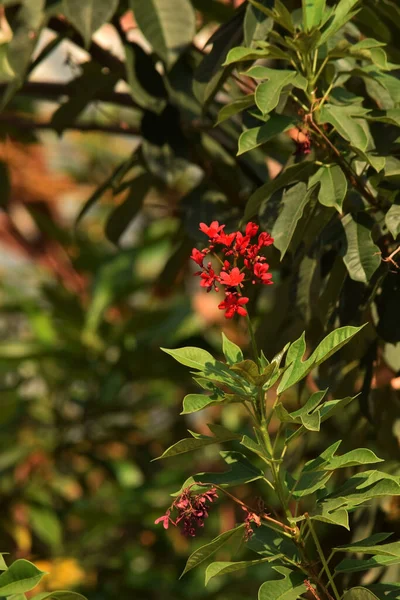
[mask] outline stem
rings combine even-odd
[[[312,536],[319,556],[323,565],[323,569],[324,569],[329,581],[336,599],[336,600],[340,600],[340,594],[339,594],[335,584],[330,570],[318,538],[315,531],[311,520],[307,514],[306,518],[307,520],[308,526]]]
[[[259,360],[259,357],[257,345],[253,328],[249,314],[247,312],[246,319],[249,333],[251,341],[252,348],[254,359],[260,370]]]

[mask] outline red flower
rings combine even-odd
[[[225,317],[229,319],[233,318],[236,313],[242,316],[247,316],[247,311],[243,307],[243,305],[248,304],[249,298],[245,297],[241,297],[234,293],[228,293],[224,301],[223,301],[218,305],[218,309],[225,310]]]
[[[245,251],[250,241],[250,240],[249,236],[243,236],[242,232],[237,232],[236,239],[235,248],[240,254],[244,254]]]
[[[195,248],[193,248],[192,253],[192,254],[190,257],[194,262],[200,266],[203,266],[203,261],[205,254],[202,252],[201,252]]]
[[[168,528],[170,520],[169,513],[171,512],[168,510],[166,514],[156,519],[154,523],[157,524],[161,522],[163,523],[163,525],[164,529],[168,529]]]
[[[200,273],[201,281],[200,283],[201,287],[206,287],[208,292],[211,291],[212,287],[220,280],[211,266],[211,263],[209,263],[206,270]],[[218,287],[215,287],[216,291],[218,291]]]
[[[240,273],[239,267],[234,267],[229,274],[223,271],[222,271],[220,275],[220,280],[222,284],[231,287],[235,287],[241,284],[244,278],[244,273]]]
[[[214,242],[222,244],[228,247],[230,247],[235,238],[237,234],[235,233],[227,234],[222,231],[215,239]]]
[[[220,226],[218,221],[214,221],[209,225],[211,226],[208,226],[204,223],[200,223],[200,230],[207,235],[209,239],[213,239],[216,238],[219,233],[224,229],[225,225]]]
[[[254,275],[260,279],[261,279],[262,283],[266,285],[269,285],[273,283],[271,280],[272,278],[272,274],[267,272],[269,270],[269,266],[267,263],[261,264],[263,263],[256,263],[254,266]],[[255,283],[254,279],[252,283]]]
[[[274,240],[269,233],[263,232],[259,234],[258,241],[258,248],[260,249],[265,246],[266,247],[272,245],[274,242]]]
[[[246,227],[245,233],[246,235],[247,236],[251,238],[252,237],[256,234],[259,228],[255,223],[249,222]]]

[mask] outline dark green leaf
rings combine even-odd
[[[198,449],[212,444],[240,439],[241,436],[230,431],[220,426],[210,425],[209,427],[213,434],[214,432],[214,437],[206,436],[189,431],[193,437],[183,439],[177,442],[164,451],[162,455],[153,460],[157,460],[171,457]]]
[[[239,346],[238,346],[230,340],[227,337],[223,332],[222,334],[223,348],[223,352],[226,360],[229,365],[233,365],[236,363],[243,361],[243,355],[242,351]]]
[[[219,111],[217,121],[217,125],[221,123],[226,120],[232,116],[241,112],[250,106],[254,105],[254,94],[249,94],[230,103],[225,106]]]
[[[220,548],[230,541],[240,540],[243,539],[244,533],[244,523],[242,525],[223,533],[207,544],[193,552],[189,557],[181,577],[186,573],[203,562],[205,560],[211,556]]]
[[[266,581],[259,589],[259,600],[296,600],[301,594],[305,593],[306,589],[304,582],[304,574],[300,571],[293,571],[285,567],[276,567],[275,570],[284,576],[283,579]]]
[[[320,186],[318,196],[319,202],[325,206],[334,207],[340,212],[342,212],[342,205],[346,195],[347,189],[347,180],[340,166],[336,165],[330,166],[323,166],[309,179],[308,188],[310,188],[319,182]]]
[[[313,189],[307,190],[306,183],[300,182],[289,189],[285,191],[282,197],[282,208],[271,233],[274,239],[274,244],[280,251],[282,260],[288,249],[291,241],[296,230],[297,225],[303,214],[304,210],[312,195]]]
[[[266,558],[249,561],[229,562],[214,562],[209,565],[206,570],[205,579],[205,586],[214,577],[237,571],[268,562],[271,562],[275,560],[279,560],[282,555],[278,555]]]
[[[353,216],[349,214],[344,217],[341,221],[345,231],[347,246],[343,259],[351,279],[365,283],[369,281],[379,266],[381,261],[379,247],[374,244],[372,240],[369,221],[360,214]]]
[[[277,135],[291,128],[295,125],[295,120],[293,118],[278,114],[274,114],[269,117],[264,125],[245,131],[240,135],[238,145],[239,147],[237,155],[240,155],[253,149],[265,143]]]
[[[127,198],[113,210],[106,223],[105,228],[106,235],[109,240],[118,246],[120,238],[128,227],[133,219],[137,216],[141,209],[144,201],[151,188],[151,186],[154,180],[150,174],[144,173],[135,178],[132,183]]]

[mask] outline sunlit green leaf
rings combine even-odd
[[[26,592],[35,587],[46,573],[38,569],[35,565],[28,561],[23,559],[19,559],[12,563],[9,568],[0,575],[0,595],[4,596],[8,596],[12,594],[17,594]]]
[[[80,0],[63,0],[63,5],[64,13],[67,18],[81,34],[84,40],[86,48],[90,46],[92,35],[105,23],[110,20],[117,8],[118,4],[118,0],[86,0],[83,2]]]

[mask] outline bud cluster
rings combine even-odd
[[[182,525],[182,533],[187,536],[195,537],[197,528],[204,527],[204,521],[208,514],[208,503],[212,503],[218,496],[215,488],[211,488],[205,492],[200,494],[191,494],[190,488],[186,488],[178,498],[173,503],[163,516],[156,519],[155,524],[162,522],[165,529],[168,529],[170,523],[174,526]],[[172,519],[171,514],[172,510],[176,510],[178,514],[175,520]]]

